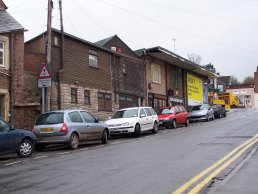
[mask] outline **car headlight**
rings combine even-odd
[[[169,120],[168,116],[167,118],[163,119],[167,121],[168,120]]]

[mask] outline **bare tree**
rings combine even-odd
[[[254,84],[254,77],[250,76],[248,76],[244,78],[243,83],[244,84]]]
[[[232,75],[231,76],[231,85],[239,85],[240,83],[236,77]]]
[[[201,59],[202,59],[200,55],[199,54],[189,53],[188,56],[188,58],[190,61],[199,65],[201,63]]]

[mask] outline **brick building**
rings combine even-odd
[[[64,33],[63,50],[62,54],[62,35],[60,31],[52,29],[52,55],[51,59],[52,85],[48,91],[49,99],[49,110],[65,109],[70,108],[83,108],[88,110],[98,117],[104,120],[113,114],[117,109],[125,107],[142,105],[145,101],[146,92],[144,80],[145,73],[144,62],[138,58],[130,48],[120,39],[116,36],[101,41],[95,44],[81,39],[70,34]],[[40,96],[40,90],[36,88],[37,80],[37,71],[38,65],[44,62],[46,57],[45,45],[46,32],[25,43],[25,69],[28,73],[33,90],[31,96]],[[40,102],[40,99],[34,98],[35,102]]]
[[[27,103],[28,96],[26,92],[26,88],[24,80],[24,27],[10,15],[7,11],[7,7],[2,0],[0,0],[0,60],[0,116],[14,124],[18,127],[22,127],[27,125],[27,128],[31,128],[28,116],[29,116],[26,111],[32,105]]]

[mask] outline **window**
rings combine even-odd
[[[72,112],[68,114],[70,118],[71,121],[77,123],[83,123],[82,117],[80,116],[79,112],[75,111],[76,112]]]
[[[71,88],[71,103],[77,103],[77,88]]]
[[[161,81],[161,78],[160,65],[154,64],[151,65],[151,70],[152,82],[159,83],[160,85]]]
[[[0,66],[2,66],[3,68],[4,64],[4,43],[0,41]]]
[[[11,130],[10,126],[6,123],[4,121],[0,120],[0,132],[6,132]]]
[[[152,116],[152,115],[149,109],[148,108],[144,108],[145,112],[146,112],[147,116]]]
[[[112,111],[112,103],[111,94],[107,93],[105,93],[99,92],[98,95],[98,110],[103,111]]]
[[[84,103],[86,104],[90,104],[90,91],[88,90],[84,90]]]
[[[85,111],[82,111],[80,112],[85,122],[90,123],[95,123],[96,122],[96,118],[89,113]]]
[[[97,68],[99,68],[98,61],[98,52],[93,50],[89,50],[89,66]]]
[[[174,89],[178,89],[179,87],[179,73],[177,72],[173,72],[172,76],[173,82],[173,87]]]
[[[59,41],[58,36],[54,36],[54,46],[59,46]]]
[[[144,110],[145,109],[140,109],[140,117],[145,116],[146,116],[146,114]]]

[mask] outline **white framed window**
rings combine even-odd
[[[89,66],[97,68],[99,68],[98,61],[98,52],[93,50],[89,50]]]
[[[4,42],[0,41],[0,66],[3,67],[4,67]]]
[[[155,64],[151,64],[151,70],[152,82],[157,83],[159,83],[160,85],[161,81],[161,76],[160,65]]]

